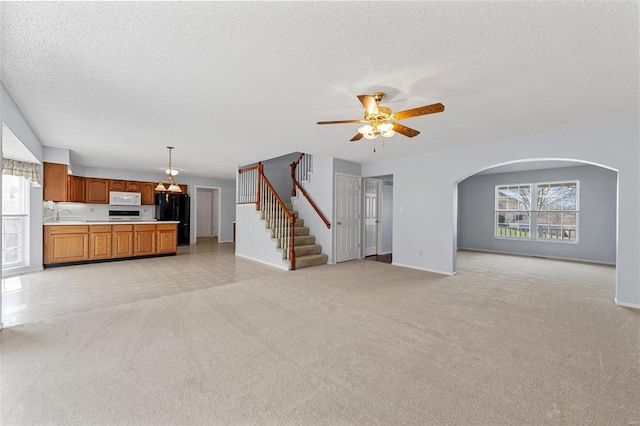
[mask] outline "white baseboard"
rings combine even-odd
[[[411,265],[402,264],[394,262],[392,262],[393,267],[394,266],[404,267],[406,268],[418,270],[435,273],[443,275],[452,276],[456,274],[458,272],[448,272],[437,270],[425,268],[418,267]]]
[[[528,257],[533,257],[546,259],[559,260],[572,261],[584,263],[599,264],[610,265],[614,266],[617,264],[614,262],[609,262],[601,261],[562,257],[552,256],[533,254],[529,254],[512,252],[472,248],[459,247],[458,246],[458,250],[481,252],[510,255]]]
[[[287,266],[283,264],[279,265],[250,257],[236,253],[235,252],[235,256],[241,257],[245,259],[246,259],[260,263],[280,269],[288,271],[289,270]]]
[[[41,266],[37,267],[26,266],[20,267],[2,270],[2,278],[7,278],[15,276],[22,275],[35,272],[41,272],[44,268]]]
[[[392,251],[388,251],[380,253],[380,255],[385,255],[392,254]]]
[[[629,308],[640,309],[640,304],[635,304],[623,302],[619,302],[616,297],[615,299],[614,297],[614,301],[616,305]]]

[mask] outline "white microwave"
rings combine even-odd
[[[141,193],[133,192],[126,192],[110,191],[109,196],[109,205],[126,206],[141,206]]]

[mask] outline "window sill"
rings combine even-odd
[[[501,237],[494,236],[494,240],[503,241],[501,240],[512,241],[518,241],[536,243],[542,243],[563,244],[568,244],[577,245],[579,242],[579,240],[564,240],[542,239],[520,238]]]

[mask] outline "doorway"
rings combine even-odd
[[[198,187],[196,189],[196,237],[199,239],[209,239],[218,238],[219,234],[219,226],[220,196],[218,188]]]
[[[392,251],[393,247],[392,242],[393,220],[393,175],[386,175],[367,178],[365,178],[364,186],[365,190],[363,202],[364,215],[365,219],[363,245],[365,248],[365,259],[388,263],[392,263]]]

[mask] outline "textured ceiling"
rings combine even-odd
[[[235,167],[298,151],[364,163],[552,130],[638,116],[638,2],[158,2],[1,2],[1,78],[44,145],[71,149],[74,162],[84,166],[161,171],[167,163],[166,145],[175,145],[174,165],[186,174],[234,178]],[[360,119],[364,111],[355,96],[379,90],[388,92],[387,104],[395,111],[442,101],[447,110],[443,113],[408,119],[402,123],[422,132],[411,140],[397,134],[374,154],[371,141],[348,143],[358,125],[317,126],[316,120]]]

